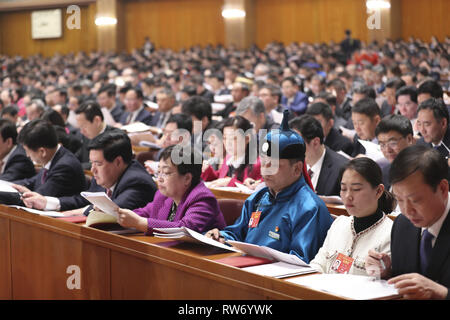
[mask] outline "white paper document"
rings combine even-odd
[[[54,217],[64,217],[65,215],[63,213],[54,211],[44,211],[36,209],[29,208],[21,206],[15,205],[10,205],[10,207],[11,207],[22,210],[32,213],[45,216]]]
[[[303,261],[298,257],[296,255],[284,253],[269,247],[256,245],[248,243],[230,240],[226,242],[230,244],[234,247],[245,253],[253,256],[266,258],[291,264],[305,267],[309,267],[309,265]]]
[[[372,277],[346,274],[317,274],[308,276],[295,278],[285,280],[290,282],[308,287],[317,290],[323,291],[346,298],[360,300],[380,299],[385,298],[398,296],[398,292],[394,285],[390,285],[384,280],[376,280]]]
[[[141,122],[135,122],[130,124],[122,126],[121,129],[127,131],[128,133],[132,133],[149,131],[151,128],[151,127]]]
[[[12,183],[8,181],[2,180],[0,180],[0,191],[5,192],[17,192],[19,191],[12,187]]]
[[[236,187],[242,192],[244,193],[251,194],[255,191],[251,189],[243,184],[236,182],[235,183]]]
[[[115,217],[118,218],[118,214],[117,212],[119,208],[117,204],[112,201],[106,194],[105,192],[81,192],[80,194],[92,204],[98,208],[105,213],[106,213]]]
[[[317,272],[316,270],[311,267],[305,266],[300,266],[287,263],[283,262],[274,262],[276,263],[271,263],[241,268],[243,270],[265,276],[269,276],[277,278],[283,278],[298,275]]]
[[[152,149],[158,149],[158,151],[162,147],[157,144],[153,142],[147,141],[141,141],[140,140],[139,145],[143,147],[148,147]]]
[[[384,159],[384,157],[383,153],[382,153],[379,145],[375,143],[372,142],[359,139],[358,141],[362,144],[366,151],[365,155],[376,162],[382,159]]]
[[[242,252],[237,249],[226,245],[205,236],[197,232],[185,227],[179,228],[153,228],[153,234],[155,237],[168,239],[185,241],[195,243],[206,244],[214,246],[220,248],[235,252]]]

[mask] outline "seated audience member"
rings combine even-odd
[[[443,91],[442,87],[437,81],[433,80],[427,80],[420,84],[417,90],[417,98],[418,104],[420,104],[425,101],[431,98],[439,99],[443,99]]]
[[[203,137],[203,133],[207,130],[211,128],[215,123],[212,119],[212,109],[211,104],[208,100],[203,97],[198,96],[194,96],[182,102],[182,113],[191,117],[192,121],[192,126],[193,142],[196,148],[200,151],[200,147],[202,150],[205,143]]]
[[[90,141],[102,133],[118,129],[108,125],[104,122],[104,118],[99,104],[93,100],[87,101],[81,104],[81,106],[75,111],[77,124],[80,131],[82,135],[82,144],[80,148],[74,153],[80,161],[82,165],[83,169],[89,170],[91,166],[89,159],[89,153],[88,146]]]
[[[349,216],[341,215],[336,218],[328,231],[325,241],[318,253],[310,263],[312,267],[323,273],[346,273],[358,275],[366,275],[365,262],[369,250],[374,248],[380,253],[390,254],[390,237],[393,221],[385,215],[391,212],[395,204],[394,197],[383,187],[381,169],[374,161],[368,158],[358,158],[350,161],[341,171],[339,180],[341,187],[340,194]]]
[[[119,206],[123,208],[134,209],[145,205],[152,200],[157,188],[155,183],[152,178],[136,160],[132,160],[132,150],[130,141],[128,137],[123,131],[116,130],[114,131],[108,131],[98,135],[90,141],[88,146],[90,162],[92,163],[92,171],[93,177],[90,182],[87,192],[106,192],[111,199]],[[24,203],[29,207],[44,210],[52,210],[63,211],[72,210],[67,214],[83,214],[88,215],[91,208],[90,203],[83,197],[79,194],[55,198],[41,195],[35,192],[24,193]]]
[[[236,115],[241,116],[245,118],[253,124],[256,136],[258,140],[263,139],[267,132],[273,129],[278,129],[279,125],[270,119],[266,114],[264,105],[262,101],[258,98],[254,96],[248,96],[241,100],[236,110]]]
[[[305,178],[304,162],[305,154],[305,145],[300,135],[288,128],[288,113],[286,109],[280,131],[269,132],[263,145],[262,173],[266,186],[253,194],[245,201],[241,215],[233,225],[228,226],[221,231],[214,229],[207,232],[206,236],[222,242],[226,240],[235,240],[254,244],[267,246],[283,252],[296,255],[308,264],[322,245],[332,221],[331,217],[324,203],[314,192],[310,184]]]
[[[306,114],[313,116],[315,118],[321,123],[324,134],[324,144],[331,149],[335,151],[342,151],[349,155],[351,155],[353,151],[353,145],[351,140],[341,134],[338,129],[334,128],[334,122],[333,115],[331,107],[327,104],[322,102],[317,102],[308,106]]]
[[[362,144],[358,140],[360,139],[377,143],[375,132],[376,127],[381,119],[380,114],[380,110],[374,99],[370,98],[364,98],[354,105],[352,109],[352,122],[353,122],[356,134],[353,140],[354,143],[353,148],[353,153],[350,155],[353,157],[360,155],[364,155],[366,151]]]
[[[1,109],[0,116],[0,118],[9,120],[15,124],[16,124],[20,125],[19,120],[18,112],[18,108],[15,106],[11,105]]]
[[[402,214],[395,219],[391,234],[391,254],[379,253],[375,250],[370,250],[366,262],[366,268],[371,276],[376,270],[381,270],[381,278],[388,279],[388,284],[394,284],[400,294],[406,299],[450,299],[450,257],[448,253],[450,249],[450,242],[449,187],[447,179],[447,163],[437,151],[422,145],[416,145],[403,149],[391,164],[390,177],[393,193],[398,201]],[[382,259],[385,268],[380,267]]]
[[[411,87],[405,86],[398,90],[396,94],[396,102],[397,102],[396,106],[400,114],[404,116],[410,120],[412,124],[414,132],[419,131],[416,129],[417,111],[418,107],[417,102],[417,90],[415,87]]]
[[[155,174],[154,168],[157,167],[159,162],[158,162],[153,159],[159,159],[160,155],[164,148],[166,148],[172,145],[181,144],[192,143],[192,138],[191,134],[192,130],[192,122],[191,117],[183,113],[181,114],[175,114],[171,115],[167,122],[167,123],[163,130],[163,134],[161,138],[156,142],[162,149],[155,151],[149,151],[144,155],[139,154],[139,157],[147,159],[144,164],[147,172],[151,174]]]
[[[28,156],[36,163],[42,166],[38,174],[30,178],[18,180],[14,181],[14,186],[21,194],[30,191],[34,191],[42,195],[55,197],[70,196],[77,194],[84,190],[86,186],[86,179],[80,163],[76,157],[69,151],[62,146],[58,145],[57,135],[53,126],[45,120],[37,120],[30,121],[24,126],[19,135],[19,141],[23,146]],[[0,192],[0,202],[6,204],[23,204],[20,193],[4,192]]]
[[[31,160],[27,156],[25,151],[22,146],[17,144],[17,132],[16,125],[10,121],[5,119],[0,119],[0,180],[11,181],[33,177],[36,174],[34,166]]]
[[[327,83],[327,91],[336,97],[336,107],[334,113],[337,119],[341,119],[343,120],[338,122],[347,122],[351,117],[351,97],[347,91],[346,85],[344,81],[338,78],[332,80]]]
[[[267,117],[274,122],[280,124],[282,119],[284,107],[280,104],[282,95],[280,87],[276,85],[272,84],[267,84],[261,87],[258,93],[258,97],[262,100],[264,105]]]
[[[230,117],[236,116],[235,112],[238,105],[241,100],[246,97],[250,95],[250,89],[248,84],[240,81],[235,81],[232,85],[231,93],[233,101],[227,104],[226,105],[224,109],[216,113],[217,116],[221,116],[224,119]]]
[[[340,189],[338,178],[341,169],[348,161],[348,159],[338,154],[323,144],[323,131],[320,122],[312,116],[308,115],[304,115],[295,118],[289,122],[290,128],[298,132],[302,137],[305,143],[306,149],[305,156],[305,160],[308,170],[308,174],[310,178],[316,194],[326,196],[339,195]]]
[[[143,102],[143,94],[141,89],[132,87],[128,87],[126,92],[124,101],[125,105],[125,110],[122,115],[120,119],[120,124],[125,125],[136,122],[141,122],[148,125],[152,125],[153,116],[150,112],[145,109]]]
[[[389,179],[388,175],[391,164],[401,150],[415,143],[415,139],[413,137],[413,131],[411,123],[408,118],[401,115],[392,114],[385,117],[380,121],[376,128],[375,133],[381,150],[385,158],[388,160],[389,164],[382,167],[383,179],[383,183],[387,191],[390,189]]]
[[[248,120],[241,116],[237,116],[226,119],[223,124],[223,141],[226,152],[225,160],[222,164],[217,173],[217,178],[211,177],[214,181],[210,183],[209,187],[214,187],[229,186],[234,187],[236,182],[243,183],[249,178],[253,181],[257,181],[261,179],[261,163],[257,153],[256,143],[251,144],[249,139],[254,139],[254,135],[248,131],[253,128]],[[251,149],[252,144],[254,148]]]
[[[176,103],[175,93],[171,89],[167,88],[163,88],[157,92],[156,96],[158,107],[157,111],[153,117],[153,119],[149,125],[162,129],[164,128],[168,120],[172,114]]]
[[[299,90],[299,87],[294,77],[287,77],[282,80],[281,84],[281,88],[283,95],[281,100],[281,104],[290,111],[297,116],[302,114],[306,111],[308,104],[308,96]]]
[[[396,95],[397,91],[401,89],[402,87],[406,86],[406,83],[401,79],[397,77],[388,80],[386,84],[385,91],[384,89],[383,96],[385,97],[385,101],[382,103],[381,108],[381,113],[383,117],[389,114],[394,114],[396,107],[397,102]]]
[[[206,134],[204,138],[207,142],[206,147],[203,152],[204,156],[201,178],[205,181],[209,181],[217,179],[219,174],[218,172],[222,165],[225,159],[226,151],[222,136],[223,136],[223,121],[215,124],[214,128],[211,128]]]
[[[214,195],[204,184],[200,177],[202,166],[201,162],[196,164],[196,151],[191,151],[193,146],[189,146],[189,150],[175,146],[171,146],[162,151],[158,171],[158,189],[153,200],[144,207],[133,211],[121,208],[118,212],[119,216],[118,221],[123,227],[137,229],[151,236],[153,228],[186,227],[198,232],[204,232],[212,228],[224,228],[225,220]],[[180,159],[173,159],[175,153]],[[181,164],[174,164],[181,159]]]
[[[41,119],[45,120],[53,125],[57,135],[58,143],[74,154],[81,148],[82,144],[81,138],[80,138],[75,135],[71,134],[66,130],[64,121],[61,115],[56,110],[49,108],[42,114]]]
[[[421,139],[416,142],[419,144],[425,144],[430,147],[436,148],[443,157],[448,158],[450,151],[450,140],[449,117],[449,112],[442,99],[429,98],[431,99],[426,100],[419,105],[418,112],[417,127],[422,137]]]
[[[116,103],[116,86],[113,84],[107,84],[100,88],[97,94],[97,101],[101,108],[106,108],[109,112],[113,118],[115,122],[119,122],[124,110],[121,105]]]

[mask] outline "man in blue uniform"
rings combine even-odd
[[[314,257],[321,246],[332,223],[332,219],[324,203],[314,192],[304,177],[304,170],[305,144],[300,135],[288,128],[288,113],[286,109],[280,130],[270,131],[266,137],[267,141],[262,144],[261,160],[262,164],[261,171],[266,187],[251,195],[245,202],[241,215],[233,225],[228,226],[221,231],[214,229],[207,232],[207,236],[223,242],[227,240],[235,240],[270,247],[285,253],[295,254],[304,261],[308,263]],[[277,167],[279,170],[270,170]]]

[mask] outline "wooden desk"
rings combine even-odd
[[[37,215],[0,205],[0,277],[0,299],[234,299],[339,299],[339,297],[307,288],[282,280],[261,276],[215,262],[214,260],[236,254],[223,252],[211,247],[171,241],[140,235],[122,236],[47,217]],[[67,273],[67,268],[72,265],[79,266],[81,273],[81,288],[69,290],[67,286],[68,278],[73,275]]]

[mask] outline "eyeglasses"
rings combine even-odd
[[[161,172],[160,171],[156,172],[156,175],[155,175],[158,180],[160,178],[165,179],[170,176],[176,173],[177,172]]]
[[[388,141],[384,143],[385,142],[379,142],[380,149],[384,149],[388,147],[392,149],[396,148],[398,146],[398,142],[402,139],[404,139],[404,137],[400,137],[402,138],[395,139],[393,138]]]

